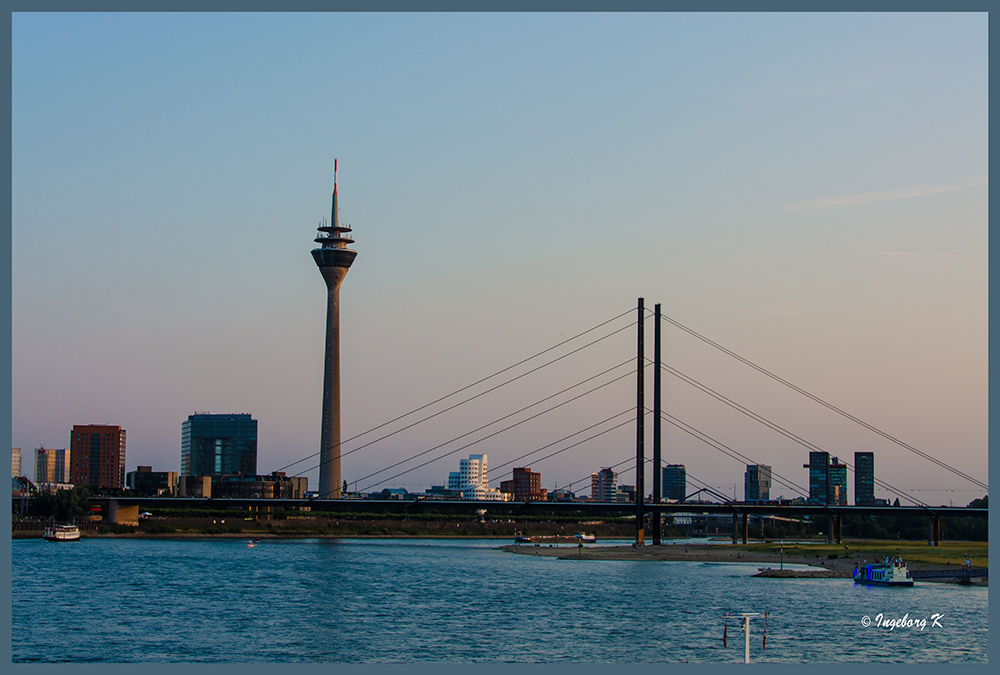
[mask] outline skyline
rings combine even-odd
[[[635,307],[636,298],[754,362],[972,476],[987,476],[987,14],[403,14],[14,14],[12,18],[12,447],[67,447],[71,425],[108,422],[128,430],[127,466],[179,467],[181,422],[194,411],[249,412],[259,421],[259,472],[266,473],[318,451],[325,297],[309,254],[318,220],[328,213],[334,156],[338,158],[341,219],[352,227],[358,258],[341,298],[343,436],[352,437]],[[983,491],[845,423],[665,325],[664,361],[842,458],[874,450],[877,476],[932,503],[968,503]],[[344,457],[343,474],[350,482],[634,356],[634,333],[626,330],[585,363],[568,363],[536,385],[512,388],[497,402]],[[680,417],[802,486],[806,452],[664,377],[665,405]],[[592,404],[430,465],[401,484],[416,489],[440,483],[468,452],[489,454],[492,466],[634,405],[634,382],[627,379]],[[634,455],[634,426],[532,467],[550,490]],[[743,467],[664,423],[664,462],[681,463],[716,487],[743,483]],[[652,358],[652,321],[647,319],[647,356]]]

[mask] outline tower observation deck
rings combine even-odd
[[[337,164],[335,159],[331,217],[329,224],[324,220],[320,222],[315,240],[320,246],[312,250],[312,255],[327,286],[327,314],[321,436],[320,443],[319,494],[320,498],[341,498],[341,471],[340,368],[339,293],[340,287],[357,254],[354,250],[348,248],[354,241],[349,235],[351,227],[339,225],[337,184],[336,180]]]

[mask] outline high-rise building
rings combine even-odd
[[[500,491],[511,495],[514,501],[526,502],[531,501],[547,501],[548,491],[541,487],[541,473],[532,472],[529,467],[513,468],[513,476],[511,480],[502,481]]]
[[[21,448],[12,448],[12,478],[16,478],[22,476],[22,452]]]
[[[756,465],[747,465],[745,475],[745,485],[744,500],[748,502],[757,501],[770,501],[771,469],[770,465]]]
[[[489,487],[487,459],[487,454],[473,454],[467,459],[460,460],[460,467],[458,472],[449,472],[448,489],[460,491],[463,500],[487,501],[508,501],[507,495],[499,490]]]
[[[830,495],[827,503],[831,505],[846,506],[848,502],[847,497],[847,465],[839,461],[837,457],[833,457],[831,461],[829,472],[830,482]]]
[[[346,247],[355,241],[346,234],[352,232],[350,227],[340,225],[339,221],[335,158],[334,163],[334,183],[330,224],[320,223],[315,241],[320,247],[312,250],[312,255],[327,286],[327,314],[321,436],[320,443],[319,497],[337,499],[341,497],[341,451],[339,289],[358,252]]]
[[[686,496],[686,469],[684,464],[667,464],[662,467],[662,492],[663,498],[668,500],[683,501]]]
[[[70,482],[70,453],[68,449],[55,449],[37,448],[35,452],[35,483],[60,483],[64,484]]]
[[[591,499],[600,502],[615,502],[617,498],[618,489],[618,474],[613,472],[611,468],[603,468],[597,473],[592,474],[591,481]]]
[[[182,424],[181,455],[181,475],[200,476],[204,475],[245,474],[253,475],[257,473],[257,440],[258,422],[247,413],[227,414],[196,413],[189,416]]]
[[[855,506],[874,506],[874,452],[855,452],[855,463],[854,467],[855,475]]]
[[[810,451],[808,464],[802,466],[809,469],[809,495],[808,502],[812,504],[827,505],[831,503],[830,494],[832,492],[830,480],[830,456],[828,452],[822,451]]]
[[[70,453],[70,482],[75,485],[87,485],[96,489],[118,489],[124,486],[125,472],[126,432],[119,426],[103,425],[74,425],[71,432]]]

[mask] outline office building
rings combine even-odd
[[[459,471],[449,473],[447,489],[461,492],[462,500],[487,501],[509,501],[509,496],[500,490],[489,487],[487,454],[473,454],[467,459],[460,460]]]
[[[226,414],[195,413],[182,423],[181,456],[181,475],[206,476],[229,474],[242,474],[255,475],[257,470],[257,440],[258,422],[247,413]]]
[[[185,497],[212,498],[212,481],[210,476],[190,476],[180,475],[177,480],[178,486],[178,497]]]
[[[276,471],[266,475],[231,474],[212,477],[212,483],[211,494],[215,497],[221,497],[251,499],[303,499],[308,489],[306,477],[289,477],[284,472]]]
[[[771,484],[771,467],[767,465],[747,465],[745,475],[745,486],[744,499],[747,502],[764,501],[770,501],[770,496],[769,492]]]
[[[686,498],[686,469],[684,464],[666,464],[661,469],[661,493],[663,498],[667,500],[682,501]]]
[[[548,491],[541,487],[541,473],[532,472],[529,467],[513,468],[513,476],[511,480],[501,482],[500,491],[511,495],[513,501],[525,502],[534,501],[547,501]]]
[[[832,491],[830,487],[830,454],[824,451],[810,451],[808,464],[802,466],[809,469],[809,494],[808,503],[816,505],[827,505],[832,501],[829,496]]]
[[[125,479],[126,431],[119,426],[105,425],[74,425],[71,432],[70,453],[70,482],[75,486],[86,485],[98,490],[123,488]]]
[[[604,502],[616,502],[618,491],[618,474],[614,472],[609,468],[603,468],[597,473],[592,474],[591,479],[591,499],[595,501]]]
[[[56,449],[36,448],[35,453],[35,483],[70,483],[70,453],[68,449]]]
[[[21,448],[12,448],[12,478],[16,478],[22,476],[22,452]]]
[[[321,246],[310,251],[327,287],[327,311],[320,450],[319,485],[319,497],[324,498],[340,499],[341,495],[341,424],[339,290],[358,252],[346,247],[355,241],[349,236],[352,228],[340,225],[336,176],[336,158],[334,164],[334,182],[330,224],[321,223],[314,241]]]
[[[847,478],[847,465],[839,461],[837,457],[832,457],[829,471],[830,489],[830,497],[827,503],[831,505],[844,506],[848,505]]]
[[[872,506],[875,504],[874,489],[874,452],[855,452],[855,461],[854,465],[855,477],[855,506]]]
[[[139,465],[136,471],[129,472],[126,477],[126,487],[138,496],[146,497],[165,496],[175,496],[177,492],[178,476],[177,472],[170,471],[162,472],[153,472],[150,466]]]

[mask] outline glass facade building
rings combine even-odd
[[[814,451],[809,453],[809,464],[803,466],[809,469],[809,497],[808,502],[812,504],[827,505],[830,501],[829,497],[830,489],[830,456],[828,452],[822,451]]]
[[[664,499],[670,500],[683,501],[686,496],[686,469],[684,464],[667,464],[662,467],[661,482],[661,493]]]
[[[242,474],[257,475],[257,440],[258,422],[247,413],[226,414],[194,413],[182,425],[181,476],[204,476],[228,474]]]
[[[831,461],[830,470],[830,495],[827,503],[832,505],[847,506],[847,469],[846,465],[840,462],[837,457],[833,457]]]
[[[874,505],[874,452],[855,452],[855,506],[870,506]]]
[[[755,501],[770,501],[771,469],[770,465],[747,465],[745,475],[745,485],[744,500],[748,502]]]

